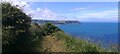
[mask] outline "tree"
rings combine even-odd
[[[31,38],[30,39],[30,35],[31,37],[29,29],[31,21],[31,17],[30,17],[23,12],[22,10],[17,8],[17,6],[13,6],[9,3],[8,2],[4,2],[0,4],[0,5],[2,8],[2,49],[3,47],[2,51],[4,52],[8,51],[6,52],[14,52],[14,50],[17,51],[23,51],[25,48],[26,44],[27,45]],[[24,46],[24,49],[23,48]]]
[[[50,23],[47,23],[43,26],[46,33],[47,34],[49,35],[50,34],[57,31],[63,31],[56,26]]]

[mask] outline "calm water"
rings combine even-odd
[[[95,42],[99,42],[103,44],[108,44],[115,43],[115,45],[118,41],[118,23],[82,23],[80,24],[71,24],[59,25],[58,27],[65,31],[65,32],[74,36],[75,37],[79,37],[79,38],[88,40],[92,42],[92,41]]]

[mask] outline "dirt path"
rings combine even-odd
[[[61,40],[56,40],[58,39],[54,36],[49,36],[51,35],[43,37],[42,44],[41,46],[44,48],[45,52],[65,52],[66,50],[66,48],[63,41]]]

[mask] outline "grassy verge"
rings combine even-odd
[[[65,43],[66,48],[67,46],[67,51],[70,52],[105,52],[105,50],[106,49],[102,48],[96,44],[87,42],[88,41],[78,39],[76,38],[71,37],[73,36],[68,35],[63,32],[59,31],[60,32],[56,32],[51,35],[58,37],[56,38],[59,40],[63,40]]]

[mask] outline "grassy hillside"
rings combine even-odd
[[[63,32],[59,31],[60,32],[53,33],[53,36],[57,37],[57,39],[62,40],[65,42],[65,46],[67,47],[67,51],[72,52],[104,52],[106,50],[102,48],[101,47],[96,45],[97,44],[90,43],[84,40],[76,39],[78,38],[73,38],[72,36],[68,35]]]
[[[74,38],[71,36],[65,33],[63,33],[65,32],[61,30],[57,27],[49,23],[41,26],[37,25],[35,25],[33,24],[31,28],[31,32],[34,33],[35,38],[34,39],[34,44],[35,46],[34,51],[41,52],[105,52],[105,50],[106,49],[102,48],[96,44],[87,42],[87,41],[76,38]],[[48,31],[49,30],[49,31],[50,32],[46,31],[46,27]],[[46,33],[46,35],[44,34],[42,33]],[[49,29],[50,27],[52,29]],[[38,35],[41,34],[43,35]]]

